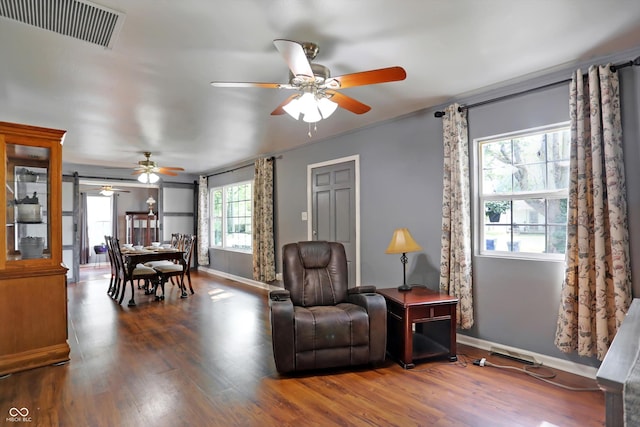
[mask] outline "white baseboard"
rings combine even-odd
[[[209,274],[218,276],[232,280],[251,286],[270,291],[271,290],[280,289],[280,288],[272,286],[266,283],[257,281],[228,273],[220,271],[206,267],[199,266],[197,271]]]
[[[491,347],[499,347],[517,353],[530,356],[545,366],[596,380],[597,368],[537,353],[488,341],[479,339],[461,334],[457,334],[457,343],[463,344],[485,350],[490,351]]]

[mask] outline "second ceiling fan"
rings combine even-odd
[[[301,118],[305,122],[314,123],[327,118],[335,111],[338,106],[356,114],[362,114],[368,112],[371,107],[338,91],[346,88],[404,80],[406,76],[405,70],[399,66],[378,69],[331,77],[328,67],[313,62],[319,50],[318,44],[308,42],[299,42],[283,39],[277,39],[273,41],[276,48],[284,58],[290,70],[290,79],[288,83],[232,82],[224,82],[214,81],[210,84],[215,87],[250,87],[271,88],[295,90],[295,94],[291,95],[274,110],[270,115],[281,115],[287,113],[297,120]]]

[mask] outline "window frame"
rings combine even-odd
[[[485,143],[494,142],[566,130],[570,132],[570,121],[558,123],[473,139],[473,160],[472,167],[474,179],[473,191],[474,197],[473,222],[476,226],[473,233],[475,244],[475,256],[510,259],[526,259],[531,260],[565,262],[565,253],[544,253],[497,250],[487,250],[485,244],[485,221],[484,202],[492,200],[507,200],[511,202],[526,199],[540,199],[549,200],[568,199],[569,188],[532,191],[511,192],[510,194],[483,194],[483,163],[481,146]],[[549,238],[548,227],[555,225],[545,216],[545,240]],[[513,212],[510,208],[511,219],[509,227],[513,227]],[[550,163],[546,159],[545,164]]]
[[[245,180],[220,186],[213,187],[209,189],[210,205],[209,226],[210,224],[210,246],[215,249],[250,254],[252,253],[253,235],[253,217],[252,213],[253,207],[253,188],[254,184],[253,180]],[[251,236],[249,248],[245,249],[228,246],[227,237],[227,223],[228,225],[227,208],[228,203],[227,196],[227,192],[229,188],[242,186],[247,184],[250,186],[249,197],[248,201],[251,208],[251,212],[249,216],[251,220]],[[222,237],[221,235],[222,245],[216,244],[214,223],[216,219],[221,217],[216,216],[214,204],[214,193],[218,191],[222,192],[222,210],[221,223]]]

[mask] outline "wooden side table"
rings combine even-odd
[[[413,368],[415,360],[444,356],[448,356],[450,361],[457,361],[456,336],[456,308],[458,299],[454,297],[421,287],[415,287],[408,291],[398,291],[397,288],[380,289],[376,291],[385,297],[387,304],[387,350],[390,356],[401,364],[405,369]]]

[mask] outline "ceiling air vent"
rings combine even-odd
[[[106,48],[112,48],[118,33],[124,21],[124,14],[84,0],[0,0],[0,16],[15,20],[23,23],[102,46]]]

